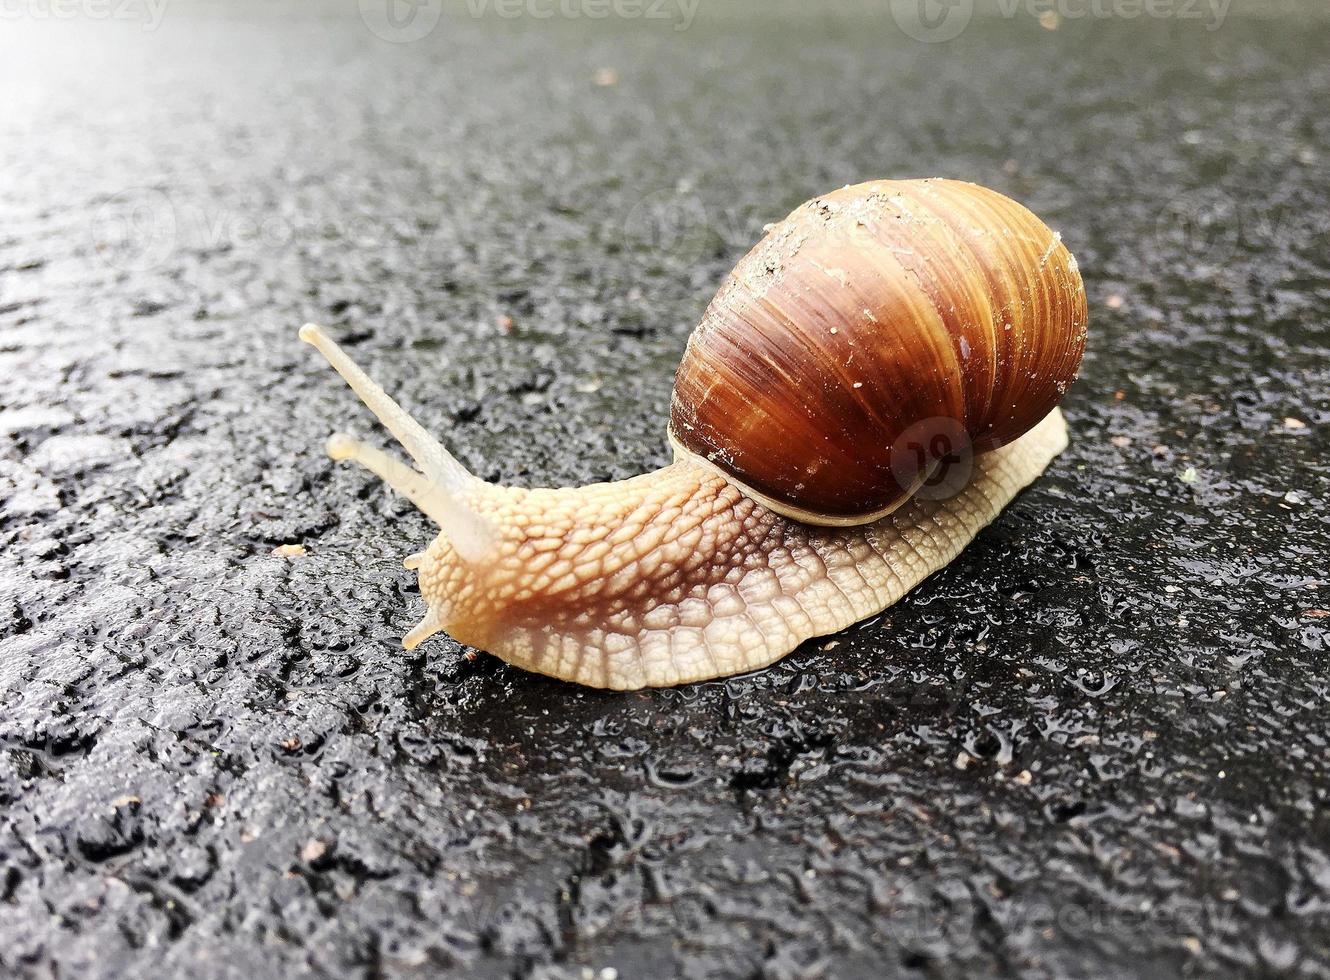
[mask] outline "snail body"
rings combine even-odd
[[[410,649],[440,630],[523,668],[592,686],[624,689],[669,685],[744,672],[775,662],[808,637],[834,632],[883,610],[947,563],[1066,447],[1066,427],[1056,403],[1073,379],[1085,342],[1086,304],[1076,263],[1056,235],[1016,202],[969,183],[929,180],[868,182],[809,201],[780,223],[735,268],[690,339],[676,379],[668,434],[677,456],[670,466],[628,480],[575,488],[527,489],[492,485],[470,475],[312,323],[300,335],[322,352],[414,458],[418,470],[341,434],[329,439],[329,455],[362,463],[408,497],[443,529],[424,552],[408,557],[429,611],[403,642]],[[964,473],[941,493],[931,482],[959,457]]]

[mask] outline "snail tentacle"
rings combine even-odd
[[[434,483],[451,492],[462,491],[478,481],[453,455],[376,383],[316,324],[307,323],[299,330],[299,338],[317,349],[410,455],[424,474]]]
[[[495,537],[493,528],[464,502],[464,492],[487,485],[467,471],[449,452],[350,358],[319,326],[308,322],[299,331],[300,339],[316,347],[410,455],[422,472],[416,472],[401,462],[343,433],[336,433],[326,442],[326,452],[335,460],[354,460],[376,474],[387,484],[410,499],[415,506],[437,523],[453,544],[458,555],[468,562],[482,562],[492,549]]]
[[[437,606],[430,606],[424,617],[403,637],[402,644],[407,651],[413,650],[420,644],[447,627]]]
[[[341,461],[352,460],[367,468],[395,490],[407,497],[415,506],[438,524],[447,535],[459,555],[468,562],[480,562],[491,552],[494,542],[494,532],[487,522],[464,504],[454,495],[422,474],[378,449],[365,444],[344,433],[335,433],[327,440],[326,451],[330,458]]]

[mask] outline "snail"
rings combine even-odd
[[[952,180],[870,181],[812,199],[779,223],[737,264],[689,339],[676,376],[668,432],[676,459],[661,469],[622,481],[569,488],[528,489],[490,484],[470,474],[313,323],[300,329],[412,456],[416,469],[342,433],[327,440],[330,457],[364,464],[436,522],[442,531],[425,550],[404,560],[417,574],[427,613],[402,641],[409,650],[439,631],[528,670],[596,687],[623,689],[671,685],[746,672],[769,665],[811,637],[833,633],[882,611],[951,559],[1066,447],[1068,432],[1057,404],[1076,375],[1086,340],[1087,302],[1075,260],[1054,232],[1021,205],[987,188]]]

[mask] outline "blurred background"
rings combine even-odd
[[[0,971],[31,976],[405,974],[527,977],[1326,974],[1330,870],[1325,729],[1330,388],[1330,12],[1322,0],[767,0],[352,0],[338,4],[185,0],[0,0],[0,804]],[[703,306],[764,227],[816,193],[873,177],[968,178],[1019,199],[1060,232],[1084,272],[1092,322],[1082,377],[1067,399],[1072,449],[959,559],[879,620],[805,648],[757,676],[619,697],[536,679],[442,638],[408,656],[398,646],[421,601],[399,559],[432,535],[427,521],[364,474],[322,458],[328,431],[383,435],[294,333],[319,320],[480,476],[532,487],[625,477],[667,462],[664,428],[674,367]]]

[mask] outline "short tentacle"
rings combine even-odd
[[[493,548],[495,537],[489,522],[458,502],[447,490],[431,482],[429,478],[383,452],[358,441],[344,433],[336,433],[327,440],[326,451],[334,460],[352,460],[366,467],[399,492],[408,497],[415,506],[441,526],[455,550],[466,560],[472,562],[482,560]]]
[[[420,644],[445,628],[443,619],[432,606],[421,621],[406,634],[402,641],[404,648],[408,650],[413,650]]]
[[[437,522],[459,555],[468,562],[480,562],[492,551],[497,537],[492,524],[469,508],[461,495],[486,484],[466,471],[456,459],[341,350],[320,327],[311,323],[300,328],[299,337],[317,348],[416,461],[423,475],[377,449],[365,445],[344,434],[336,434],[328,440],[327,451],[334,459],[358,461],[408,498],[423,512]]]

